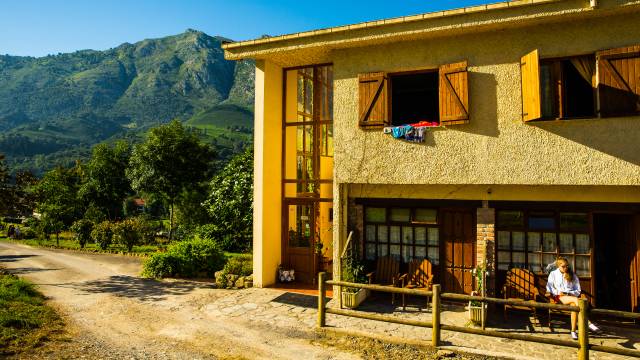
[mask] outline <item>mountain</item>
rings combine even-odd
[[[88,156],[91,146],[100,142],[121,139],[139,140],[150,127],[178,118],[203,134],[204,138],[216,145],[224,156],[229,156],[251,141],[252,117],[253,108],[254,64],[250,61],[233,62],[224,59],[221,43],[227,39],[192,30],[181,34],[157,39],[148,39],[133,44],[125,43],[115,48],[103,51],[86,50],[37,58],[0,55],[0,153],[6,154],[9,165],[14,169],[30,168],[40,172],[58,164],[67,165]]]

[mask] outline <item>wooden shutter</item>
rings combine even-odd
[[[630,303],[630,307],[629,311],[636,312],[640,311],[638,304],[640,297],[640,221],[640,215],[634,215],[633,228],[633,234],[634,238],[632,240],[630,266],[630,297],[631,295]]]
[[[380,127],[390,125],[389,96],[389,88],[387,74],[383,72],[359,74],[359,125],[362,127]]]
[[[441,125],[448,125],[465,124],[469,122],[468,82],[467,61],[457,63],[444,65],[439,68],[439,113]]]
[[[541,101],[540,78],[539,57],[537,49],[522,57],[520,62],[521,68],[522,109],[522,119],[526,122],[538,119],[541,117]]]
[[[600,116],[615,116],[636,114],[640,113],[640,46],[631,46],[622,48],[606,50],[596,53],[598,68],[598,93]]]

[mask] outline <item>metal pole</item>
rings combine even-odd
[[[432,309],[432,345],[435,347],[439,346],[440,340],[440,284],[433,284]]]
[[[588,324],[588,304],[586,299],[579,299],[579,308],[580,310],[578,314],[578,340],[580,346],[578,352],[578,360],[589,360],[589,346],[588,331],[589,333]]]
[[[339,308],[342,309],[343,309],[343,304],[342,293],[343,287],[338,285]],[[340,270],[339,275],[340,273],[340,280],[344,279],[343,278],[343,273],[342,275],[343,269],[343,262],[342,256],[339,260],[339,264]]]
[[[486,309],[488,305],[489,304],[482,300],[481,305],[481,326],[482,330],[485,330],[486,310]],[[480,295],[484,298],[486,297],[486,273],[483,266],[481,277],[482,281],[482,290]]]
[[[323,327],[326,325],[325,302],[326,290],[326,286],[325,282],[326,278],[326,273],[321,271],[318,275],[319,292],[318,293],[318,312],[317,327]]]

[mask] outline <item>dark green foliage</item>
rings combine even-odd
[[[138,244],[140,242],[141,234],[139,227],[138,221],[135,219],[125,219],[125,220],[112,224],[113,234],[115,239],[117,243],[121,244],[127,247],[128,252],[132,251],[134,245]]]
[[[108,221],[103,221],[103,222],[96,224],[93,229],[91,233],[91,237],[95,242],[102,250],[106,250],[113,240],[113,225]]]
[[[222,269],[225,263],[225,257],[223,252],[216,242],[211,239],[204,239],[197,237],[191,239],[174,243],[169,246],[166,253],[155,254],[144,263],[143,275],[147,277],[161,278],[164,277],[181,277],[185,278],[201,276],[207,276],[212,277],[215,272]]]
[[[221,238],[227,251],[244,251],[250,249],[252,243],[253,205],[253,150],[249,147],[241,154],[234,157],[222,171],[216,175],[210,183],[210,194],[205,204],[212,218],[211,224],[215,224],[215,229],[210,229],[217,231],[216,238]]]
[[[84,181],[79,189],[78,196],[86,203],[90,204],[97,210],[106,215],[109,219],[113,220],[122,216],[122,202],[131,192],[131,187],[129,182],[125,175],[125,170],[128,166],[130,154],[130,149],[129,144],[123,141],[119,141],[112,146],[105,144],[98,144],[93,148],[92,155],[90,159],[83,168],[85,177]]]
[[[102,51],[88,50],[40,58],[7,56],[0,56],[0,149],[8,155],[12,169],[20,163],[21,169],[35,168],[40,171],[49,169],[55,164],[70,166],[75,159],[88,157],[90,146],[102,141],[142,133],[150,127],[177,118],[185,120],[196,114],[221,104],[235,105],[240,112],[253,106],[254,70],[253,61],[228,61],[224,59],[220,38],[212,37],[197,31],[189,31],[179,35],[146,40],[133,44],[123,44],[113,49]]]
[[[228,260],[223,269],[223,274],[232,274],[240,276],[248,276],[252,274],[253,272],[252,254],[243,254],[243,255],[231,257]]]
[[[91,233],[93,229],[94,225],[92,221],[84,219],[80,219],[73,223],[70,230],[75,233],[75,238],[79,242],[81,249],[90,241],[91,237]]]
[[[210,176],[210,166],[215,154],[209,145],[201,143],[197,137],[186,131],[180,122],[174,120],[168,124],[157,127],[151,130],[145,142],[135,146],[130,161],[130,165],[126,173],[134,190],[143,194],[166,201],[170,208],[170,225],[169,236],[172,237],[174,206],[180,199],[182,194],[187,194],[198,188],[199,184]]]

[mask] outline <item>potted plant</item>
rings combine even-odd
[[[468,309],[469,313],[469,318],[470,322],[477,324],[481,324],[485,318],[486,320],[487,308],[487,304],[476,300],[472,300],[474,301],[469,301]],[[473,274],[476,278],[477,290],[470,292],[472,296],[485,296],[485,279],[486,271],[484,266],[480,265],[473,270]]]
[[[365,274],[365,268],[364,264],[357,256],[357,251],[353,251],[353,249],[349,249],[347,256],[343,257],[342,262],[342,280],[347,282],[358,283],[367,283],[367,278]],[[343,306],[352,309],[357,307],[366,299],[369,294],[369,290],[367,289],[346,287],[341,292],[342,302]]]

